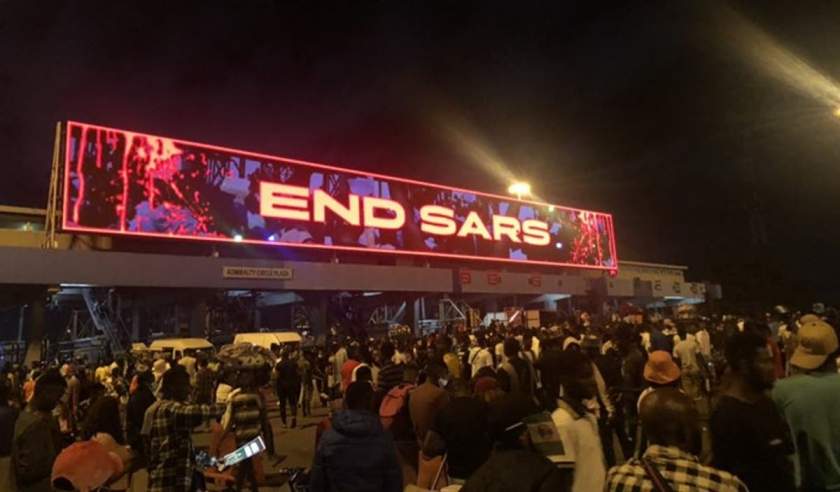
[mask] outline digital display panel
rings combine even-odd
[[[63,228],[68,231],[210,241],[222,241],[290,247],[342,250],[616,270],[618,265],[612,215],[372,173],[70,121],[65,130]]]

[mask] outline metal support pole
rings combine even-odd
[[[59,199],[62,193],[61,182],[61,177],[62,171],[61,167],[62,141],[62,124],[60,121],[56,126],[52,163],[45,226],[45,234],[42,248],[48,249],[57,248],[58,246],[56,235],[58,226],[58,218],[60,214]]]
[[[27,305],[23,305],[20,307],[18,328],[17,341],[19,344],[23,339],[23,332],[25,320],[25,312]]]

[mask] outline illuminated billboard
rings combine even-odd
[[[355,251],[617,270],[617,261],[612,215],[506,197],[418,181],[75,122],[67,122],[64,145],[64,178],[63,229],[69,231],[193,240],[239,242],[253,244]]]

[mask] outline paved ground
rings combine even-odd
[[[269,414],[270,422],[274,431],[274,437],[278,455],[278,461],[265,456],[266,474],[271,477],[282,480],[277,473],[280,468],[289,467],[310,468],[314,454],[315,430],[316,426],[327,414],[327,410],[323,408],[313,408],[314,417],[305,418],[298,416],[297,429],[287,429],[283,427],[280,417],[280,413],[274,401],[270,401]],[[203,431],[196,431],[193,435],[193,443],[196,448],[207,448],[210,441],[210,433]],[[137,473],[132,480],[132,491],[145,491],[146,475]],[[288,485],[267,485],[260,487],[260,492],[285,492],[290,490]]]

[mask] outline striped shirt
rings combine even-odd
[[[402,364],[394,364],[390,362],[383,367],[382,367],[378,374],[377,383],[377,387],[382,391],[386,392],[402,383],[404,376],[404,370],[405,366]]]

